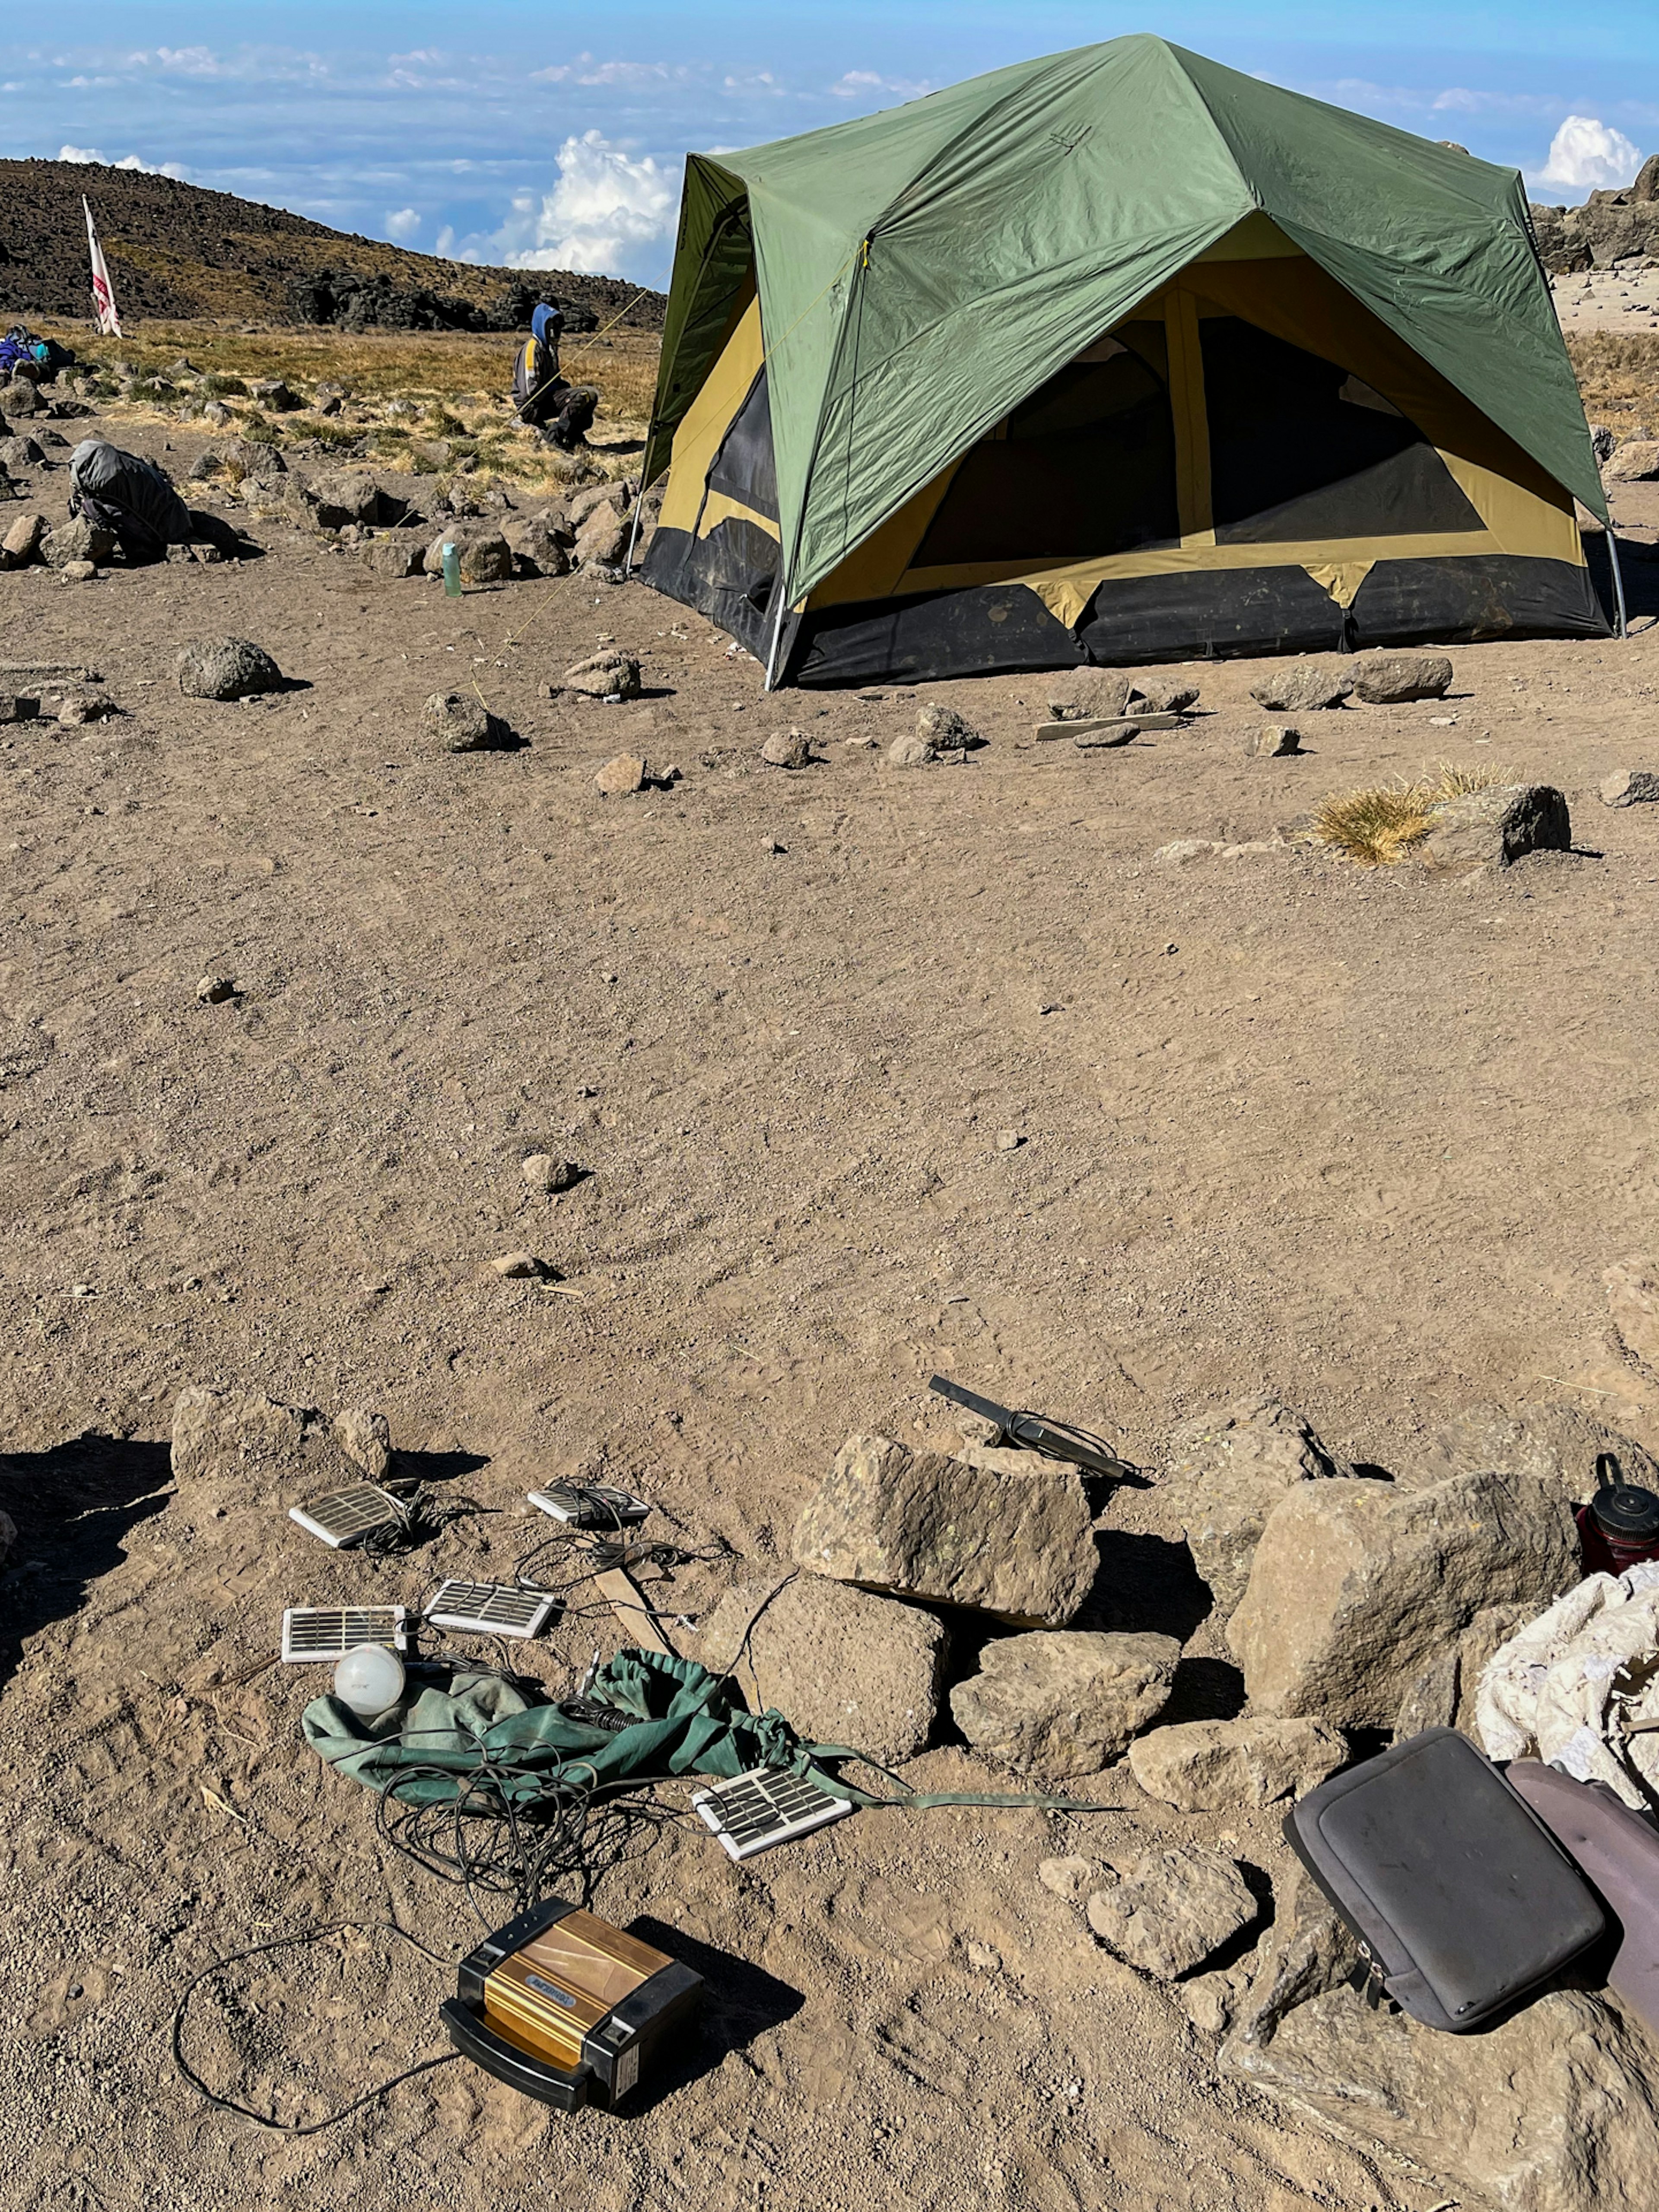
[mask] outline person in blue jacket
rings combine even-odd
[[[562,375],[558,343],[563,327],[563,313],[556,303],[542,302],[532,312],[530,338],[519,349],[514,368],[513,400],[519,419],[536,430],[543,441],[568,453],[582,444],[597,410],[598,393],[590,388],[573,386]]]

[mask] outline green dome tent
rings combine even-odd
[[[1131,36],[1003,70],[884,113],[741,153],[690,156],[645,477],[672,469],[643,576],[702,611],[768,662],[769,681],[819,684],[1506,635],[1607,635],[1575,519],[1574,497],[1605,520],[1605,495],[1516,173],[1238,74],[1152,36]]]

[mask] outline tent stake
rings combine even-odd
[[[1617,614],[1617,636],[1622,640],[1628,638],[1627,612],[1615,535],[1610,520],[1606,533],[1614,590]]]

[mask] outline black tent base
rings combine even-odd
[[[1613,627],[1587,568],[1545,558],[1494,555],[1376,562],[1346,610],[1299,567],[1206,570],[1115,580],[1100,586],[1075,633],[1053,617],[1034,592],[1013,583],[812,610],[786,626],[780,682],[805,688],[929,682],[966,676],[1362,649],[1382,646],[1462,644],[1508,638],[1608,638]],[[704,612],[764,663],[771,643],[770,600],[776,543],[752,525],[725,523],[696,543],[683,532],[657,532],[641,574],[655,588]]]

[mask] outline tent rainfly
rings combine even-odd
[[[814,685],[1437,640],[1609,634],[1575,519],[1574,497],[1605,521],[1606,501],[1581,402],[1534,241],[1519,174],[1241,75],[1150,35],[1135,35],[1007,68],[886,112],[738,154],[689,157],[645,478],[671,472],[642,574],[657,588],[702,611],[766,662],[769,680]]]

